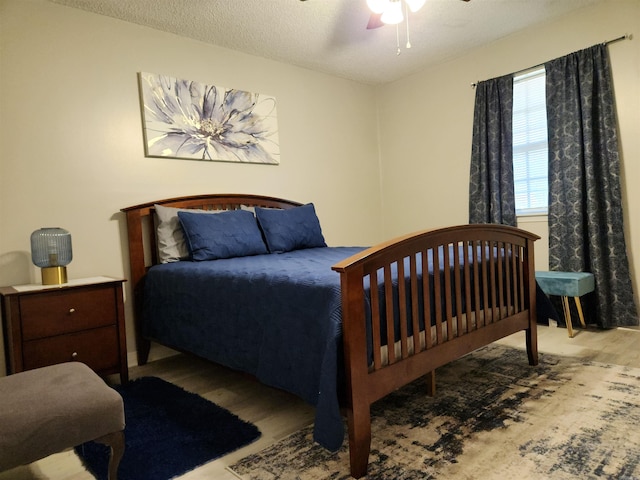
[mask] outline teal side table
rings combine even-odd
[[[565,320],[569,336],[573,338],[573,331],[569,306],[568,297],[573,297],[582,327],[586,327],[580,300],[581,296],[594,291],[595,285],[593,273],[583,272],[540,271],[535,271],[535,275],[536,279],[542,290],[548,295],[554,295],[562,297],[562,302]]]

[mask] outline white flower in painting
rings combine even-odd
[[[227,89],[159,75],[141,74],[143,94],[148,155],[154,156],[168,156],[194,159],[277,164],[279,153],[275,98],[233,89]]]

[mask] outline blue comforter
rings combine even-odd
[[[344,385],[343,366],[340,275],[330,269],[333,265],[364,249],[360,247],[325,247],[300,250],[279,254],[270,254],[200,262],[175,262],[152,267],[146,275],[143,311],[143,336],[253,375],[264,384],[283,389],[300,397],[316,408],[314,439],[325,448],[336,451],[343,442],[344,426],[339,409],[339,388]],[[538,288],[538,306],[545,305],[548,301]],[[384,295],[380,293],[380,312],[385,313]],[[367,325],[369,354],[371,354],[371,328]],[[398,318],[394,294],[394,318]],[[424,318],[419,318],[420,328],[424,326]],[[410,316],[412,310],[408,304],[407,311]],[[435,299],[431,297],[432,311]]]
[[[272,254],[199,262],[179,262],[153,266],[145,280],[143,334],[153,340],[197,355],[228,367],[252,374],[265,384],[291,392],[316,407],[314,439],[329,450],[337,450],[343,442],[344,428],[339,408],[337,387],[342,384],[342,345],[340,279],[339,274],[331,270],[331,266],[363,249],[359,247],[327,247],[300,250],[279,254]]]

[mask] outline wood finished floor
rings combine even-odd
[[[157,376],[203,396],[233,412],[240,417],[257,425],[263,434],[259,440],[248,446],[181,476],[179,480],[198,480],[202,479],[237,480],[236,476],[228,471],[227,467],[247,455],[258,451],[313,422],[313,408],[291,395],[264,386],[244,376],[187,355],[180,355],[152,362],[142,367],[131,367],[130,377]],[[538,337],[540,352],[584,358],[594,361],[636,367],[640,368],[640,328],[622,328],[604,331],[594,329],[577,330],[573,339],[568,338],[566,330],[561,328],[539,326]],[[71,449],[28,465],[0,473],[0,480],[84,480],[93,478],[82,466],[78,458]],[[497,342],[524,349],[524,333],[519,333]]]

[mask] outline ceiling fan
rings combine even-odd
[[[387,24],[397,24],[403,21],[404,17],[402,12],[403,8],[403,0],[366,0],[369,8],[372,11],[366,29],[373,29],[381,27]],[[426,0],[404,0],[405,6],[405,13],[407,7],[413,14],[424,6]],[[461,0],[467,2],[471,0]]]

